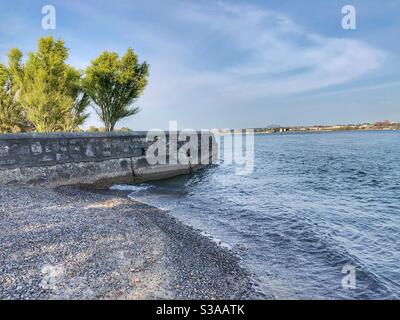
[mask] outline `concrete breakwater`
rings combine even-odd
[[[90,185],[98,187],[106,187],[114,183],[137,183],[145,181],[161,179],[189,173],[197,170],[216,161],[217,153],[217,143],[212,133],[208,132],[185,133],[179,132],[162,132],[156,133],[139,132],[125,133],[97,133],[93,134],[85,133],[21,134],[0,135],[0,184],[17,184],[59,186],[66,185]],[[154,159],[165,159],[166,161],[154,161]],[[149,162],[149,153],[153,160]]]

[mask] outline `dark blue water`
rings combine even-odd
[[[229,246],[241,256],[243,265],[254,274],[254,280],[260,291],[280,299],[290,298],[335,299],[389,299],[400,298],[400,132],[340,132],[336,133],[261,135],[255,137],[255,170],[251,176],[236,176],[233,165],[222,164],[188,177],[184,176],[160,182],[147,184],[132,188],[132,198],[166,209],[170,209],[172,214],[187,223],[206,232]],[[346,289],[342,287],[342,269],[347,263],[356,267],[356,289]]]

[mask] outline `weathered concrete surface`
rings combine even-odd
[[[0,184],[6,185],[13,184],[28,184],[56,186],[69,185],[86,185],[107,186],[115,182],[133,183],[161,179],[192,172],[201,168],[215,160],[216,148],[216,142],[211,133],[195,134],[198,140],[197,147],[198,157],[188,154],[188,163],[172,161],[176,155],[169,152],[170,146],[170,137],[166,133],[166,153],[167,163],[151,165],[147,162],[146,154],[150,146],[155,143],[157,139],[148,139],[146,133],[142,132],[132,133],[108,133],[90,134],[86,133],[52,134],[32,134],[0,135]],[[188,141],[180,141],[176,143],[179,149]],[[203,163],[197,163],[195,159],[201,159]]]

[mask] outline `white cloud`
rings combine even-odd
[[[238,94],[256,98],[265,96],[298,93],[322,88],[333,85],[342,84],[358,78],[378,68],[384,63],[385,53],[381,51],[370,47],[361,41],[346,39],[331,38],[305,31],[284,15],[270,10],[244,5],[232,5],[221,2],[217,8],[211,8],[200,6],[184,6],[180,12],[180,17],[188,23],[201,25],[205,33],[211,30],[214,35],[221,36],[227,48],[232,48],[232,53],[239,52],[245,52],[242,58],[232,60],[228,66],[217,70],[197,72],[196,77],[202,80],[193,81],[191,73],[186,84],[192,84],[196,87],[208,84],[210,88],[219,88],[221,93],[228,94]],[[227,62],[231,59],[227,52]]]
[[[132,44],[151,65],[151,76],[148,88],[138,104],[143,107],[143,111],[134,121],[153,124],[157,127],[167,123],[167,119],[180,119],[191,115],[197,119],[187,124],[211,122],[204,120],[207,116],[198,113],[212,113],[214,117],[225,117],[224,113],[215,111],[219,108],[225,109],[231,106],[250,108],[252,104],[260,106],[268,99],[308,92],[337,85],[347,84],[380,70],[384,63],[387,55],[384,51],[372,47],[366,43],[355,39],[336,38],[321,34],[313,30],[307,30],[284,14],[263,7],[244,4],[233,4],[226,2],[202,4],[187,2],[172,3],[168,7],[162,2],[159,8],[146,13],[154,20],[135,19],[136,15],[142,16],[141,8],[131,9],[128,5],[123,15],[112,17],[117,12],[91,9],[91,19],[97,20],[101,23],[112,19],[110,26],[119,32],[126,42],[123,46]],[[191,114],[183,116],[182,109],[190,110]],[[87,15],[87,11],[81,8],[81,15]]]

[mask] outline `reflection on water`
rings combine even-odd
[[[230,246],[241,256],[243,264],[254,274],[259,290],[280,298],[400,298],[400,132],[340,132],[338,133],[262,135],[256,137],[255,148],[255,172],[249,176],[236,176],[233,166],[221,164],[190,176],[183,176],[163,181],[127,187],[132,191],[130,196],[134,199],[171,211],[173,215],[187,223],[212,235]],[[342,267],[348,263],[357,267],[357,288],[353,290],[342,289]]]

